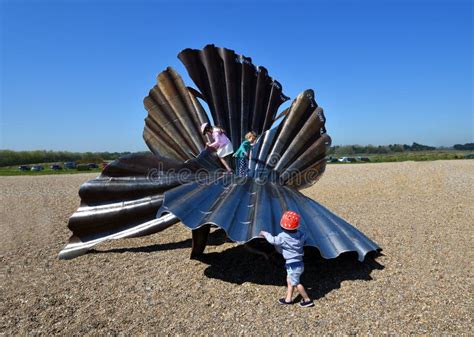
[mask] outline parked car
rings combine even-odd
[[[88,163],[87,166],[88,164],[89,168],[98,168],[98,165],[95,163]]]
[[[86,171],[90,170],[90,168],[88,164],[81,164],[77,165],[76,169],[79,171]]]
[[[20,165],[18,168],[19,170],[24,171],[29,171],[31,168],[27,165]]]
[[[53,170],[62,170],[62,167],[61,166],[57,164],[54,164],[49,167]]]
[[[64,168],[68,169],[72,169],[76,168],[76,166],[75,162],[65,162],[64,164]]]
[[[44,170],[44,167],[41,165],[34,165],[31,167],[31,171],[39,171]]]
[[[356,158],[350,157],[342,157],[337,160],[340,162],[348,163],[351,162],[355,162],[357,161]]]
[[[358,157],[359,160],[365,162],[370,162],[370,159],[367,157]]]

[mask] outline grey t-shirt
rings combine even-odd
[[[303,249],[305,240],[305,236],[303,232],[297,231],[294,233],[283,232],[275,236],[273,236],[265,231],[264,235],[265,239],[271,244],[274,245],[278,252],[282,254],[287,264],[297,262],[301,262],[303,258],[304,253]]]

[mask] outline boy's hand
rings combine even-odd
[[[260,231],[259,234],[259,236],[264,237],[264,233],[267,233],[264,231]]]

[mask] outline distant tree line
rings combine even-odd
[[[456,150],[466,150],[473,151],[474,149],[474,143],[467,143],[463,145],[461,144],[456,144],[452,147]]]
[[[340,155],[343,154],[353,155],[354,154],[386,154],[403,152],[428,151],[434,150],[438,149],[435,147],[424,145],[415,142],[411,145],[404,144],[400,144],[378,145],[379,146],[369,145],[365,146],[357,145],[333,146],[330,150],[330,154]],[[471,143],[463,145],[457,144],[452,147],[456,150],[474,150],[474,144]]]
[[[86,152],[82,153],[78,152],[56,151],[47,151],[43,150],[29,151],[0,150],[0,166],[10,166],[28,164],[45,163],[64,162],[73,161],[77,163],[100,163],[104,161],[112,160],[131,153],[132,152]]]
[[[30,151],[22,151],[0,150],[0,167],[5,166],[10,166],[28,164],[64,162],[71,161],[78,163],[100,163],[104,161],[108,161],[113,160],[125,155],[131,154],[131,152],[87,152],[49,151],[44,150]],[[435,147],[419,144],[415,142],[411,145],[403,144],[377,145],[379,146],[369,145],[366,146],[356,145],[334,146],[330,148],[329,154],[340,155],[367,154],[385,154],[415,151],[425,151],[436,150]],[[459,151],[474,151],[474,143],[468,143],[466,144],[457,144],[452,147]],[[141,152],[146,153],[147,151]]]

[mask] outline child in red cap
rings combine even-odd
[[[274,245],[278,252],[281,252],[286,261],[285,265],[287,273],[287,291],[286,298],[279,299],[279,303],[283,305],[293,304],[293,292],[295,287],[303,299],[300,303],[300,306],[305,307],[309,307],[314,306],[314,302],[309,297],[300,281],[301,274],[303,273],[304,269],[303,257],[304,253],[303,249],[305,240],[305,236],[298,228],[300,220],[300,216],[296,213],[292,211],[287,211],[282,215],[280,225],[284,231],[276,236],[272,236],[269,232],[262,231],[258,234],[264,237],[270,244]]]

